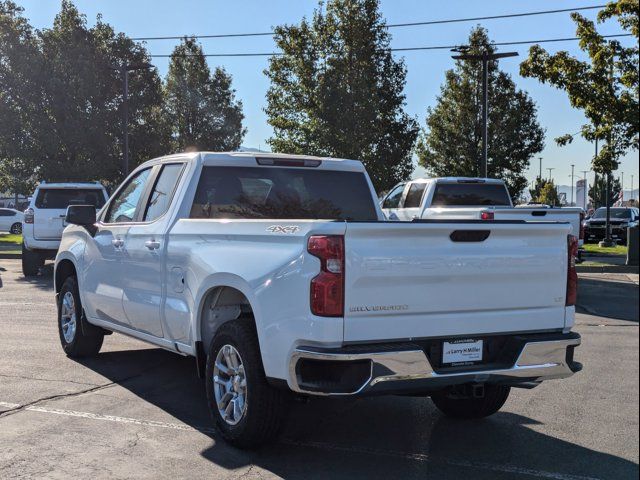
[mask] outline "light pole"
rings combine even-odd
[[[585,211],[587,210],[588,196],[588,190],[587,173],[590,171],[588,170],[584,171],[580,171],[583,173],[584,185],[584,195],[583,193],[584,199],[583,197],[584,203],[584,207]]]
[[[548,167],[546,168],[549,172],[549,176],[548,180],[551,181],[552,179],[552,171],[556,168],[554,167]]]
[[[518,56],[518,52],[492,53],[485,50],[480,54],[467,54],[471,47],[467,45],[454,48],[451,51],[460,53],[460,55],[455,55],[451,58],[458,60],[482,60],[482,84],[483,86],[482,95],[482,159],[479,167],[479,176],[485,179],[488,175],[488,61],[502,58]]]
[[[571,195],[570,206],[573,206],[574,194],[574,172],[575,164],[571,164]]]
[[[621,172],[621,190],[620,201],[623,202],[624,202],[624,172]]]
[[[542,163],[543,157],[539,157],[539,180],[542,180]]]
[[[633,200],[635,198],[634,193],[634,176],[632,173],[631,178],[631,199]]]
[[[123,177],[127,176],[129,172],[129,153],[128,114],[129,72],[139,70],[154,68],[150,63],[141,63],[139,64],[125,64],[118,66],[112,66],[111,68],[120,72],[123,82],[123,103],[122,107],[123,111],[123,162],[122,168],[123,172]]]

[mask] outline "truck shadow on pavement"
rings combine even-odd
[[[604,280],[593,278],[579,278],[579,291],[576,311],[579,313],[585,313],[615,319],[639,322],[639,286],[631,282]]]
[[[253,464],[284,478],[368,478],[477,478],[482,479],[534,477],[568,480],[638,478],[638,464],[540,433],[541,424],[537,420],[509,411],[501,412],[488,419],[472,422],[451,420],[441,415],[427,398],[403,397],[342,398],[336,399],[315,398],[306,403],[291,402],[289,419],[279,441],[255,451],[242,451],[229,446],[213,430],[206,403],[203,381],[196,377],[194,361],[160,349],[143,349],[103,352],[97,358],[82,360],[81,364],[106,377],[145,401],[211,438],[211,446],[200,453],[204,458],[228,470],[245,469]],[[562,432],[562,425],[555,425],[553,431]]]

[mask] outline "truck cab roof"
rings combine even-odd
[[[434,177],[430,178],[425,176],[424,178],[420,178],[411,180],[411,182],[423,182],[446,183],[474,183],[497,184],[504,185],[504,181],[500,179],[487,178],[471,177]]]
[[[165,156],[150,160],[140,166],[145,166],[161,162],[182,161],[199,162],[207,166],[249,166],[294,167],[315,168],[320,169],[365,172],[365,168],[361,161],[349,159],[339,159],[327,157],[264,152],[219,152],[199,151]]]

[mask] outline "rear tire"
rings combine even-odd
[[[18,222],[16,222],[11,226],[10,231],[11,234],[21,234],[22,232],[22,224]]]
[[[468,395],[463,396],[455,393],[455,390],[448,390],[431,395],[431,399],[438,409],[447,416],[454,418],[465,419],[480,419],[491,415],[499,411],[506,401],[510,392],[510,387],[498,385],[484,385],[484,396],[479,398]]]
[[[60,339],[63,349],[68,356],[73,358],[88,357],[97,355],[102,345],[104,336],[101,329],[88,323],[84,315],[79,295],[76,278],[70,275],[64,282],[58,296],[58,326]]]
[[[212,341],[207,357],[206,372],[206,391],[209,410],[218,430],[227,442],[239,448],[247,449],[257,447],[268,442],[277,436],[285,419],[286,392],[271,387],[267,382],[263,367],[256,331],[251,319],[243,318],[222,325]],[[228,370],[229,363],[239,365]],[[238,404],[238,414],[236,415],[236,400]],[[229,353],[234,356],[229,362]],[[225,408],[233,402],[232,408]],[[226,409],[227,417],[223,417]]]
[[[22,270],[25,277],[30,277],[38,275],[39,270],[44,264],[44,259],[37,251],[33,251],[26,248],[26,246],[22,242],[22,253],[21,257],[22,265]]]

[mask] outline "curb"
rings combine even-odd
[[[628,273],[632,273],[639,274],[639,267],[637,266],[622,265],[600,266],[584,266],[576,265],[576,271],[579,273],[621,273],[619,274]]]
[[[21,259],[21,253],[4,253],[0,252],[0,259]]]

